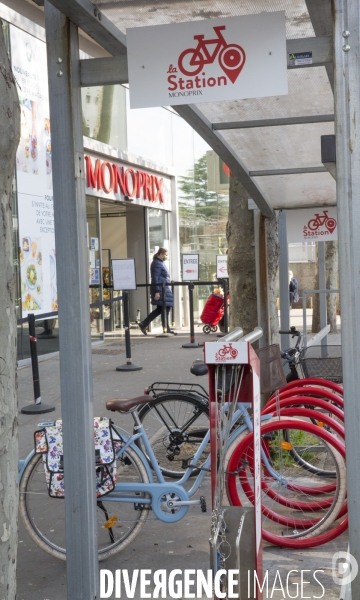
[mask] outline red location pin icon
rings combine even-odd
[[[326,227],[331,234],[332,234],[335,229],[337,225],[337,221],[336,220],[332,218],[328,218],[325,224]]]
[[[236,83],[235,82],[243,68],[246,61],[246,55],[244,50],[241,46],[234,44],[228,44],[221,52],[219,58],[219,63],[221,67],[228,77],[232,83]]]

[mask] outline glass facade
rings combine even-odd
[[[211,149],[193,129],[170,108],[130,109],[128,89],[120,85],[82,88],[82,123],[84,136],[111,146],[127,153],[175,170],[178,203],[180,260],[183,253],[199,254],[199,280],[211,281],[215,278],[216,264],[216,255],[226,253],[226,225],[228,213],[228,171]],[[101,245],[100,206],[104,203],[97,198],[87,197],[87,212],[89,251],[89,303],[101,300],[104,296],[102,267],[109,269],[108,258],[104,259]],[[170,223],[169,214],[160,210],[149,208],[147,212],[148,237],[147,248],[150,263],[153,254],[159,246],[170,247]],[[22,317],[19,253],[18,209],[16,183],[14,178],[13,226],[14,234],[14,265],[16,278],[17,318]],[[44,336],[39,348],[39,354],[58,350],[57,322],[42,322],[37,319],[37,326],[44,326]],[[107,308],[95,307],[90,309],[92,338],[102,338],[104,333],[103,319]],[[212,287],[208,285],[195,289],[195,316],[198,317]],[[19,327],[19,358],[26,358],[28,354],[26,347],[27,323]],[[4,33],[10,51],[8,23],[3,23]],[[105,322],[105,331],[112,329],[111,324]],[[52,335],[46,335],[51,324]],[[175,259],[169,252],[170,262]],[[120,319],[111,318],[113,324]],[[92,240],[97,240],[96,247],[92,244]],[[82,53],[81,58],[91,58]],[[103,248],[108,248],[104,239]],[[48,339],[54,339],[49,346]]]

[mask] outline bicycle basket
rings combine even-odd
[[[301,352],[298,361],[301,366],[305,378],[311,377],[322,378],[337,383],[342,383],[343,379],[342,368],[342,351],[341,346],[333,346],[312,346],[308,348],[304,348]]]
[[[279,344],[274,344],[267,347],[261,348],[256,351],[260,361],[260,391],[262,394],[274,392],[275,390],[286,386],[286,380],[283,368]]]

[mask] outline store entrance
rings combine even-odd
[[[111,260],[131,257],[135,259],[137,283],[146,283],[148,278],[146,243],[147,237],[146,233],[145,208],[140,206],[122,202],[118,203],[107,201],[100,199],[101,251],[103,300],[121,295],[120,291],[113,291],[111,272]],[[115,333],[123,328],[122,319],[122,308],[121,303],[116,302],[104,306],[103,312],[104,318],[104,333]],[[140,288],[130,293],[130,322],[140,321],[140,315],[147,315],[148,305],[146,288]]]

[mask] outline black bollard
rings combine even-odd
[[[126,355],[126,363],[116,368],[117,371],[135,371],[142,370],[142,367],[136,365],[132,363],[131,352],[130,328],[129,311],[129,296],[128,292],[123,292],[122,295],[123,306],[124,324],[125,341]]]
[[[37,350],[37,342],[35,326],[35,317],[34,312],[28,315],[30,347],[31,358],[34,393],[34,404],[29,405],[21,409],[21,412],[25,414],[40,414],[50,412],[55,410],[55,406],[53,406],[42,404],[41,399],[39,373]]]
[[[194,315],[194,310],[193,295],[194,285],[191,281],[188,285],[189,293],[189,308],[190,330],[190,342],[182,345],[183,348],[199,348],[198,344],[195,341]]]

